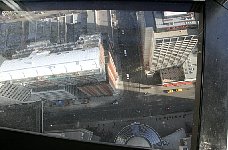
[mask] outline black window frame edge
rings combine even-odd
[[[56,3],[61,1],[50,1],[24,0],[19,1],[15,1],[25,10],[29,10],[62,9],[69,6],[73,3],[83,3],[83,5],[73,6],[68,8],[81,9],[123,9],[128,10],[132,9],[149,10],[166,10],[168,7],[170,11],[183,11],[183,9],[188,9],[188,11],[192,11],[199,12],[201,16],[202,35],[203,35],[199,41],[201,41],[201,50],[198,59],[201,63],[198,67],[197,81],[196,86],[196,106],[194,114],[194,121],[192,143],[192,149],[195,150],[201,149],[200,146],[200,134],[202,126],[201,122],[202,108],[202,101],[204,94],[203,92],[205,88],[203,81],[204,77],[207,72],[203,72],[204,68],[204,62],[207,57],[205,59],[205,42],[206,36],[204,32],[206,29],[205,13],[209,11],[210,7],[204,7],[209,3],[214,3],[206,1],[206,2],[200,0],[196,1],[186,0],[166,0],[156,1],[156,0],[148,2],[144,1],[133,1],[134,3],[129,2],[131,1],[110,1],[112,2],[104,1],[86,1],[86,3],[81,1],[65,1],[63,5],[59,6]],[[106,143],[105,144],[99,143],[88,142],[71,140],[60,139],[58,138],[48,137],[38,133],[34,133],[18,130],[6,128],[0,128],[0,139],[2,147],[13,148],[11,147],[20,148],[28,148],[32,146],[36,148],[45,148],[47,147],[60,149],[65,148],[70,148],[75,147],[85,149],[138,149],[124,146],[119,146]],[[0,2],[0,10],[11,10],[11,9]],[[139,3],[143,4],[135,7],[131,7]],[[223,0],[219,0],[215,2],[223,3]],[[118,7],[119,3],[123,3],[122,7]],[[118,2],[117,6],[112,4]],[[157,4],[155,5],[149,5],[147,4]],[[218,5],[214,7],[222,7]],[[148,5],[143,5],[145,3]],[[131,3],[131,5],[127,4]],[[186,7],[179,7],[184,6]],[[227,120],[226,123],[227,126]]]

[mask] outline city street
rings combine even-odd
[[[14,128],[22,125],[24,130],[29,126],[31,131],[39,131],[41,127],[40,125],[42,122],[41,116],[43,116],[43,128],[44,132],[55,130],[60,130],[80,128],[85,128],[102,137],[102,141],[107,142],[113,141],[114,136],[125,126],[133,122],[142,122],[156,129],[162,135],[166,135],[180,128],[185,128],[187,121],[191,127],[192,121],[192,113],[194,109],[195,89],[194,85],[186,85],[170,87],[159,86],[160,81],[159,74],[155,74],[153,78],[147,78],[144,72],[143,60],[142,56],[140,32],[137,22],[135,11],[116,11],[116,18],[118,22],[117,28],[113,29],[110,36],[114,45],[112,51],[115,56],[113,58],[115,64],[119,75],[118,84],[118,93],[112,96],[90,98],[89,103],[83,104],[79,101],[67,106],[50,106],[47,102],[44,106],[39,103],[33,105],[31,104],[29,113],[36,111],[33,115],[33,122],[30,124],[23,120],[13,123],[17,118],[1,124],[0,126],[8,126]],[[9,116],[14,116],[15,112],[11,109],[3,107],[1,110],[0,121],[4,122],[5,114]],[[18,112],[22,111],[24,116],[26,116],[26,109],[23,108],[28,106],[26,104],[18,107]],[[179,92],[165,93],[164,90],[177,89],[183,89]],[[110,134],[111,138],[103,136],[104,130],[106,135]],[[113,129],[113,121],[115,125],[119,126]],[[95,127],[103,130],[102,131],[94,129]],[[11,122],[11,126],[6,124]],[[51,15],[52,12],[46,14]],[[42,13],[40,17],[46,17],[42,15]],[[103,127],[99,127],[101,123]],[[42,109],[45,112],[42,114]]]
[[[152,85],[146,85],[140,82],[140,81],[144,80],[144,82],[147,80],[144,74],[143,70],[134,71],[138,68],[142,68],[139,45],[139,36],[136,19],[135,13],[131,12],[123,11],[117,11],[119,18],[119,30],[114,30],[119,33],[113,35],[118,35],[118,47],[115,51],[115,54],[118,54],[116,58],[117,63],[122,63],[117,65],[121,67],[122,72],[121,73],[123,82],[123,86],[119,87],[123,94],[118,100],[118,104],[114,105],[115,104],[108,103],[102,106],[90,107],[83,109],[67,109],[67,107],[58,111],[51,111],[51,108],[47,108],[44,115],[45,121],[45,130],[67,129],[68,128],[67,124],[81,124],[88,122],[119,120],[120,121],[126,119],[132,118],[134,121],[134,118],[144,118],[142,117],[161,115],[170,114],[180,112],[189,112],[193,110],[194,96],[194,86],[184,86],[183,92],[175,93],[164,93],[163,90],[169,88],[160,86]],[[127,52],[127,57],[124,51],[125,49]],[[129,74],[129,77],[126,75]],[[77,126],[80,128],[81,126]]]

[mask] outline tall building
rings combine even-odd
[[[153,17],[153,12],[151,11],[140,11],[138,12],[137,13],[137,20],[139,25],[141,37],[141,47],[142,53],[143,65],[146,70],[148,70],[149,64],[149,60],[150,58],[153,54],[153,50],[155,45],[154,34],[155,23]]]
[[[18,22],[6,23],[0,23],[0,52],[1,54],[5,53],[11,53],[16,49],[20,49],[22,46],[22,42],[23,36],[22,38],[23,26],[23,22],[19,21]]]
[[[9,81],[14,84],[21,84],[28,88],[32,89],[32,94],[39,96],[42,98],[53,100],[62,99],[70,99],[77,96],[78,89],[89,97],[94,96],[103,96],[112,95],[116,91],[118,75],[113,61],[111,52],[109,50],[110,46],[106,35],[97,34],[95,35],[87,35],[81,36],[77,42],[73,43],[58,44],[45,47],[32,48],[34,51],[29,55],[15,59],[9,60],[5,60],[0,67],[0,82],[3,83]]]
[[[80,34],[86,34],[87,30],[87,15],[86,11],[81,10],[81,11],[68,12],[64,11],[44,17],[40,16],[40,18],[30,20],[18,21],[6,23],[0,23],[0,54],[4,54],[6,57],[10,58],[13,53],[17,50],[22,50],[31,43],[45,41],[49,41],[52,43],[57,43],[76,42]],[[35,16],[40,14],[34,14]]]
[[[95,10],[87,10],[87,33],[90,34],[94,34],[96,31],[96,23]]]
[[[156,33],[155,36],[155,47],[153,51],[153,55],[151,59],[149,61],[149,66],[150,72],[155,72],[155,71],[171,67],[175,66],[179,66],[183,64],[187,59],[192,52],[196,47],[198,40],[196,35],[181,35],[177,36],[180,31],[177,32],[173,34],[176,36],[168,37],[163,37],[157,38]],[[170,32],[174,32],[176,31],[172,31]]]
[[[183,64],[188,58],[197,48],[197,42],[198,42],[196,29],[189,29],[189,27],[194,28],[198,25],[194,17],[194,13],[190,13],[182,12],[184,13],[168,12],[160,12],[147,11],[143,12],[138,12],[137,17],[140,29],[141,37],[141,46],[143,62],[145,72],[147,76],[152,76],[156,71],[160,71],[167,68],[178,67],[183,65]],[[192,22],[191,24],[186,21],[181,21],[181,19],[187,18],[188,20],[191,16]],[[166,25],[165,21],[168,19],[173,20],[173,24]],[[181,25],[184,23],[186,25]]]
[[[111,31],[111,20],[110,11],[108,10],[96,10],[95,13],[96,24],[96,28],[97,32],[105,33],[109,33],[110,36],[111,34],[110,35]]]

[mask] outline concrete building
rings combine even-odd
[[[143,65],[146,70],[148,70],[150,57],[154,54],[153,53],[152,49],[154,49],[155,42],[154,37],[154,31],[155,25],[153,17],[152,18],[153,12],[151,11],[140,11],[138,12],[137,13],[137,20],[139,25],[141,37],[141,49],[142,53]]]
[[[180,81],[184,81],[185,79],[185,75],[183,69],[183,67],[181,66],[177,67],[173,67],[167,68],[160,70],[160,75],[162,83],[162,84],[167,83]]]
[[[164,30],[164,32],[158,31],[160,32],[155,31],[160,21],[156,19],[155,14],[158,12],[147,11],[143,12],[139,11],[141,12],[137,12],[137,17],[140,29],[141,37],[141,45],[143,64],[145,72],[148,77],[153,75],[156,71],[164,70],[163,69],[182,66],[192,52],[195,51],[198,40],[196,35],[197,33],[195,29],[182,28],[182,30],[177,30],[181,28],[177,28],[173,31]],[[182,14],[182,13],[174,15],[174,14],[165,12],[166,15],[168,15],[167,17],[173,16],[174,18],[180,15],[194,15],[191,13],[186,13]]]
[[[158,70],[175,66],[179,66],[183,64],[184,63],[195,48],[198,41],[197,36],[193,35],[187,35],[185,36],[176,36],[172,37],[156,38],[155,48],[153,51],[153,55],[151,59],[150,60],[149,66],[150,72],[154,72]]]
[[[76,43],[57,44],[53,46],[32,48],[34,51],[29,55],[25,54],[23,58],[22,57],[10,60],[5,60],[0,67],[0,82],[3,83],[9,81],[14,84],[21,84],[28,88],[32,89],[32,93],[43,98],[53,100],[55,99],[72,98],[77,95],[76,89],[81,91],[89,97],[94,96],[102,96],[111,95],[114,93],[117,86],[118,75],[116,71],[115,64],[113,61],[111,52],[109,50],[110,46],[106,35],[95,34],[97,35],[82,35]],[[29,52],[29,49],[24,52]]]
[[[25,49],[27,45],[34,42],[49,41],[52,43],[60,43],[75,42],[81,34],[86,34],[87,30],[87,15],[86,11],[76,11],[78,12],[67,13],[65,14],[60,12],[60,13],[49,16],[44,17],[40,17],[39,19],[27,21],[21,21],[6,23],[0,23],[0,45],[1,51],[0,49],[0,54],[4,53],[6,57],[10,58],[13,53],[17,50],[21,50]]]
[[[183,68],[185,76],[185,80],[190,81],[194,81],[196,80],[197,68],[197,54],[195,53],[191,53],[188,58],[183,65]]]
[[[197,54],[193,52],[194,53],[190,53],[187,59],[182,65],[163,69],[160,70],[160,76],[161,78],[162,84],[167,83],[181,81],[194,81],[196,80],[197,66]]]
[[[1,48],[0,53],[2,54],[4,53],[6,55],[11,53],[16,49],[20,49],[22,46],[23,48],[22,43],[23,43],[22,40],[23,39],[22,35],[23,23],[19,21],[18,22],[6,23],[0,23],[0,50]]]
[[[95,10],[96,26],[97,33],[98,32],[105,33],[109,33],[110,36],[111,34],[111,20],[110,11],[108,10]]]
[[[87,10],[87,34],[94,34],[96,31],[96,21],[95,10]]]
[[[154,11],[153,13],[156,24],[155,29],[156,32],[161,32],[166,31],[177,30],[189,28],[196,28],[198,23],[197,22],[194,15],[194,12],[180,12],[162,11]]]

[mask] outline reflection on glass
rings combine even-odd
[[[197,65],[198,19],[197,14],[192,12],[146,11],[96,10],[65,10],[61,11],[36,11],[30,12],[2,11],[0,26],[0,104],[0,126],[43,133],[47,135],[79,140],[107,142],[132,146],[148,147],[154,149],[189,149],[192,130],[192,119]]]

